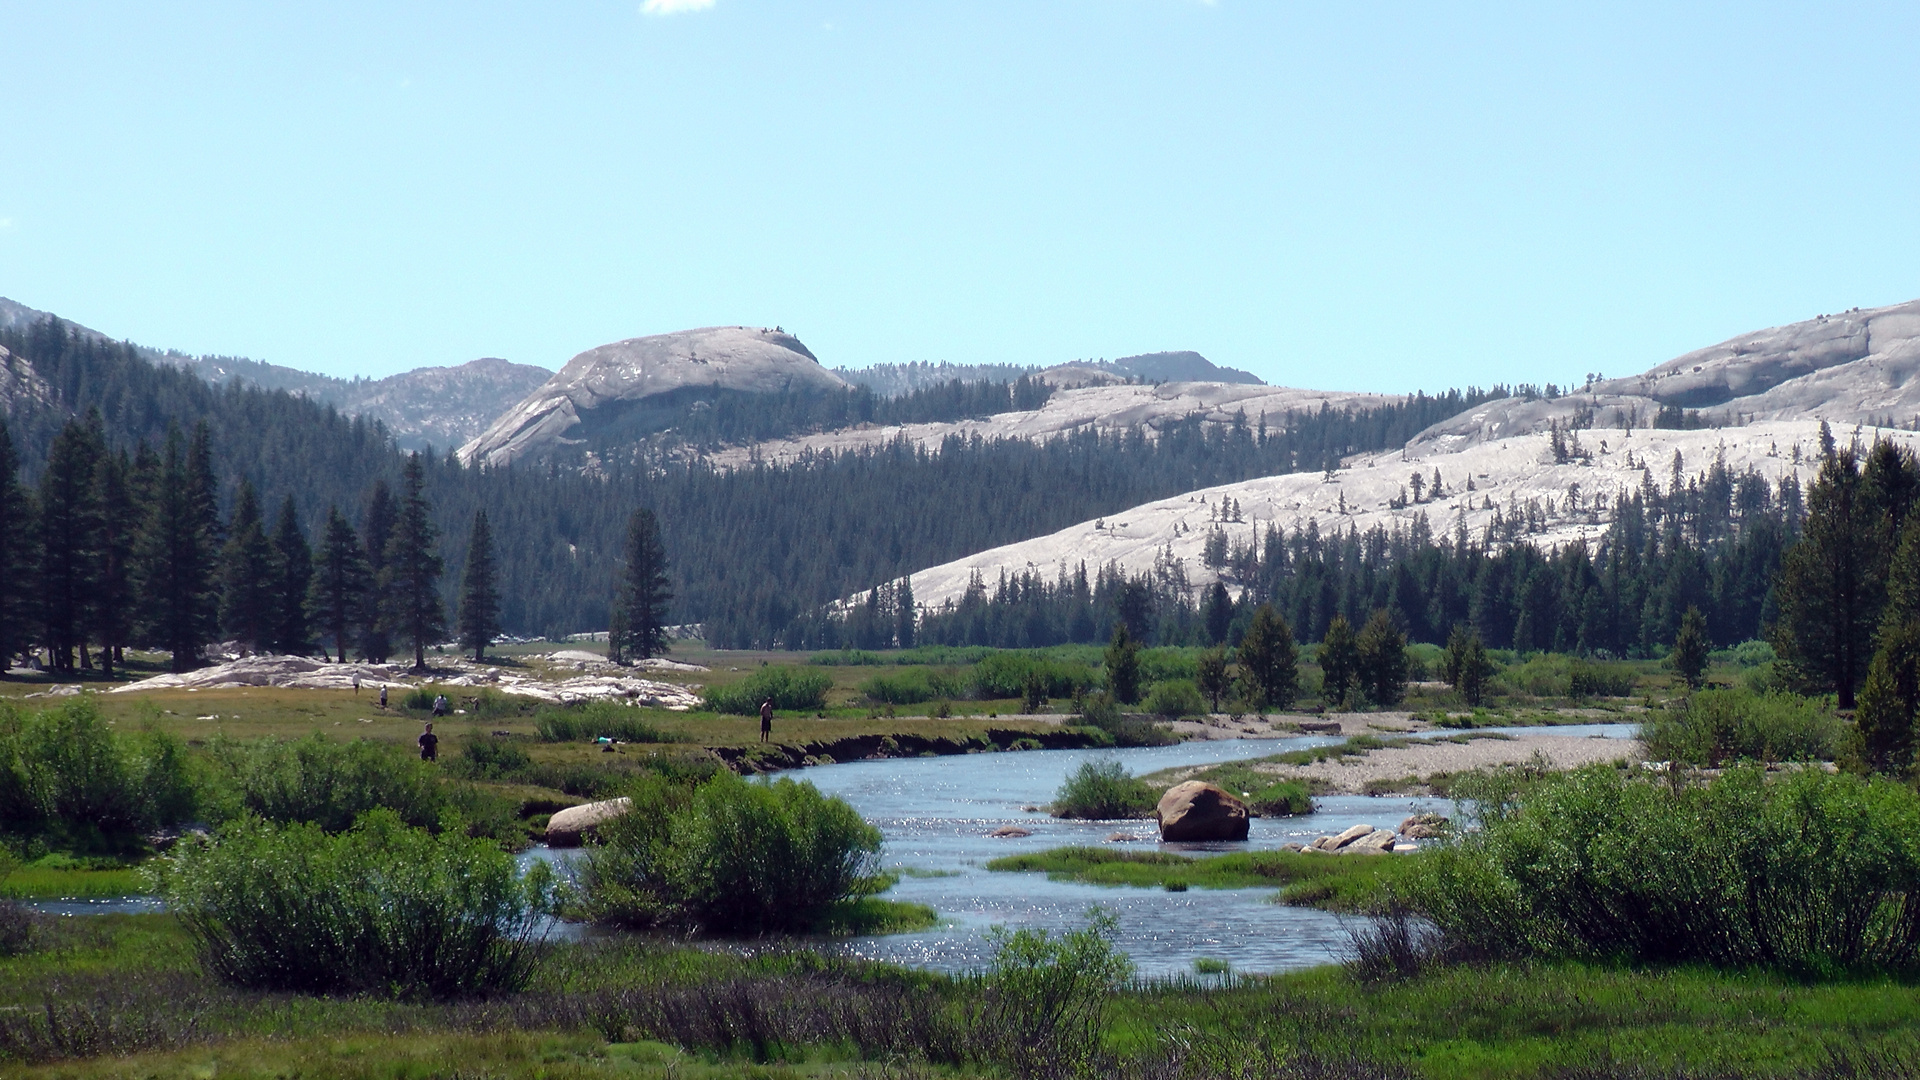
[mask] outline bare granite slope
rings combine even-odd
[[[1257,543],[1267,528],[1332,532],[1424,529],[1443,537],[1463,528],[1476,541],[1495,518],[1535,517],[1524,538],[1546,548],[1601,535],[1609,522],[1614,498],[1647,484],[1670,485],[1677,455],[1682,476],[1690,478],[1721,462],[1736,475],[1751,470],[1773,483],[1789,475],[1809,484],[1818,452],[1818,421],[1759,421],[1741,428],[1624,431],[1600,429],[1577,433],[1572,456],[1556,455],[1551,434],[1535,433],[1474,442],[1456,449],[1433,444],[1352,457],[1332,476],[1311,472],[1266,477],[1189,492],[921,570],[911,576],[915,599],[926,608],[961,599],[976,577],[991,592],[1000,575],[1037,571],[1049,580],[1084,563],[1090,574],[1112,562],[1131,574],[1156,573],[1179,576],[1194,590],[1217,579],[1202,560],[1207,537],[1217,527],[1233,546]],[[1920,450],[1920,433],[1872,428],[1837,433],[1842,440],[1886,438]],[[1421,476],[1424,498],[1414,502],[1412,476]],[[1441,482],[1439,498],[1431,493],[1436,472]]]
[[[1457,446],[1560,426],[1638,427],[1648,425],[1664,406],[1701,411],[1709,422],[1732,427],[1755,420],[1826,420],[1833,424],[1912,424],[1920,415],[1920,300],[1880,308],[1849,311],[1739,335],[1715,345],[1685,354],[1632,377],[1599,381],[1581,391],[1550,400],[1510,399],[1488,403],[1433,426],[1416,436],[1412,443]]]
[[[732,326],[706,328],[623,340],[581,352],[560,371],[459,450],[463,462],[497,465],[578,441],[580,429],[597,412],[687,387],[710,387],[755,392],[772,392],[805,388],[844,389],[849,384],[823,367],[799,340],[778,329]]]

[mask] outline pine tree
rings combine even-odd
[[[1140,698],[1140,664],[1139,647],[1129,634],[1125,620],[1116,621],[1114,632],[1104,656],[1108,687],[1117,700],[1126,704],[1136,704]]]
[[[0,677],[14,658],[24,652],[34,637],[35,603],[37,596],[37,533],[32,496],[18,480],[19,463],[4,415],[0,415]]]
[[[172,652],[171,669],[176,672],[188,671],[197,664],[201,650],[218,629],[218,598],[213,586],[216,571],[219,524],[215,509],[209,432],[204,424],[197,426],[189,443],[175,426],[169,428],[154,474],[149,507],[136,548],[137,584],[148,637]]]
[[[1344,615],[1334,615],[1318,651],[1318,660],[1323,672],[1322,699],[1329,710],[1343,707],[1356,685],[1359,674],[1360,659],[1353,631]]]
[[[915,644],[917,625],[917,609],[913,595],[910,577],[901,577],[896,588],[896,643],[900,649],[912,649]]]
[[[1262,603],[1255,611],[1239,650],[1239,660],[1260,699],[1261,708],[1290,708],[1297,695],[1298,669],[1296,644],[1290,627],[1271,605]]]
[[[1920,715],[1920,623],[1905,622],[1890,625],[1882,631],[1880,645],[1870,663],[1856,713],[1856,724],[1866,765],[1875,772],[1904,778],[1914,766],[1916,717]]]
[[[1456,624],[1451,632],[1444,657],[1444,678],[1460,695],[1469,706],[1476,707],[1483,703],[1487,678],[1492,674],[1492,666],[1479,634],[1470,630],[1466,624]]]
[[[93,587],[103,540],[103,526],[96,478],[104,448],[96,414],[86,423],[71,420],[54,439],[41,480],[39,497],[41,554],[39,574],[43,623],[42,640],[49,650],[51,668],[61,672],[74,671],[76,649],[83,654],[95,611]]]
[[[666,633],[667,619],[672,593],[666,573],[666,559],[657,520],[652,510],[642,507],[634,510],[629,519],[625,549],[625,567],[618,600],[624,607],[626,651],[629,659],[644,659],[667,654],[670,645]]]
[[[436,550],[437,533],[430,505],[424,494],[425,474],[421,455],[416,452],[406,462],[392,535],[388,541],[381,581],[383,598],[388,605],[391,630],[410,645],[414,653],[413,671],[425,671],[425,647],[445,631],[444,614],[436,586],[444,565]]]
[[[220,616],[223,630],[243,647],[256,652],[267,652],[274,639],[277,605],[273,546],[267,535],[258,499],[250,482],[243,480],[236,493],[226,544],[221,553],[221,593]]]
[[[93,631],[100,648],[102,673],[111,679],[114,665],[123,659],[123,649],[132,637],[134,622],[134,570],[135,548],[142,517],[134,476],[134,464],[124,452],[101,455],[95,482],[101,513],[100,544],[94,582]]]
[[[398,512],[387,482],[383,479],[375,482],[369,494],[363,516],[361,547],[368,565],[369,587],[364,594],[364,606],[358,618],[363,631],[361,654],[376,663],[385,663],[392,653],[392,640],[389,630],[389,603],[385,593],[385,575],[388,545],[393,535]]]
[[[1408,665],[1405,649],[1406,637],[1385,609],[1376,609],[1354,641],[1358,660],[1357,675],[1367,698],[1376,705],[1389,706],[1399,703],[1406,694]]]
[[[1223,646],[1216,645],[1201,653],[1196,662],[1196,685],[1200,692],[1208,698],[1211,711],[1218,712],[1220,708],[1220,700],[1231,688],[1227,653]]]
[[[1691,689],[1699,689],[1704,682],[1711,645],[1704,617],[1696,606],[1689,605],[1682,618],[1669,659],[1675,671]]]
[[[315,572],[311,583],[312,607],[324,631],[331,636],[339,663],[347,662],[352,632],[363,608],[371,577],[358,537],[349,521],[335,504],[329,507],[321,548],[316,555]]]
[[[458,619],[458,632],[463,647],[471,649],[476,663],[483,662],[485,649],[500,634],[499,605],[491,534],[486,510],[477,508],[474,516],[462,582]]]
[[[1851,709],[1862,670],[1869,658],[1879,609],[1876,599],[1882,586],[1873,577],[1874,557],[1869,550],[1879,530],[1867,523],[1859,470],[1852,450],[1827,453],[1807,497],[1807,516],[1800,540],[1786,551],[1775,589],[1779,612],[1771,643],[1801,683],[1837,694],[1840,708]]]
[[[1205,621],[1209,641],[1212,645],[1221,646],[1226,644],[1233,618],[1233,601],[1224,582],[1215,581],[1208,591]]]
[[[313,552],[300,526],[294,497],[289,493],[282,502],[273,538],[273,568],[275,579],[273,594],[273,650],[278,653],[305,655],[311,643],[309,596],[313,570]]]

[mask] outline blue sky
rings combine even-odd
[[[1920,296],[1920,6],[1291,4],[1230,0],[1033,0],[1017,3],[698,2],[521,4],[22,4],[0,0],[0,124],[10,153],[0,173],[0,294],[149,345],[245,356],[347,376],[496,356],[552,367],[602,341],[713,323],[783,324],[832,366],[918,360],[1039,363],[1185,347],[1283,384],[1383,391],[1627,374],[1742,330]]]

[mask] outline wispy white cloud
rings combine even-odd
[[[10,217],[0,217],[0,231],[7,231],[12,229],[14,225],[14,219]]]
[[[716,0],[644,0],[640,7],[641,14],[653,16],[665,16],[695,12],[705,10],[714,6]]]

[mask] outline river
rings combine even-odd
[[[952,972],[981,968],[992,949],[987,933],[994,925],[1061,931],[1084,925],[1088,908],[1098,904],[1118,916],[1118,947],[1131,956],[1139,973],[1153,978],[1192,973],[1195,959],[1224,959],[1239,973],[1268,973],[1312,966],[1338,959],[1348,940],[1343,919],[1324,911],[1276,904],[1272,888],[1170,891],[1049,881],[1043,874],[988,872],[983,864],[998,856],[1075,844],[1101,844],[1116,832],[1135,838],[1125,846],[1187,852],[1271,849],[1363,823],[1392,828],[1411,812],[1452,812],[1447,800],[1398,796],[1331,796],[1314,799],[1314,812],[1291,818],[1255,818],[1245,843],[1160,844],[1151,821],[1083,822],[1058,820],[1023,808],[1047,803],[1070,773],[1089,760],[1116,759],[1136,776],[1171,767],[1257,758],[1339,741],[1326,735],[1295,738],[1199,741],[1158,748],[1034,751],[859,761],[814,767],[792,774],[845,799],[882,832],[882,864],[904,874],[888,897],[930,905],[939,913],[939,925],[925,932],[843,940],[825,946],[844,954]],[[71,915],[160,909],[151,897],[32,903],[37,910]],[[1499,733],[1634,738],[1635,725],[1607,724],[1548,728],[1488,729]],[[1029,830],[1028,838],[991,838],[986,834],[1008,824]],[[520,858],[563,861],[573,853],[536,848]],[[563,937],[580,933],[577,927],[561,927]]]

